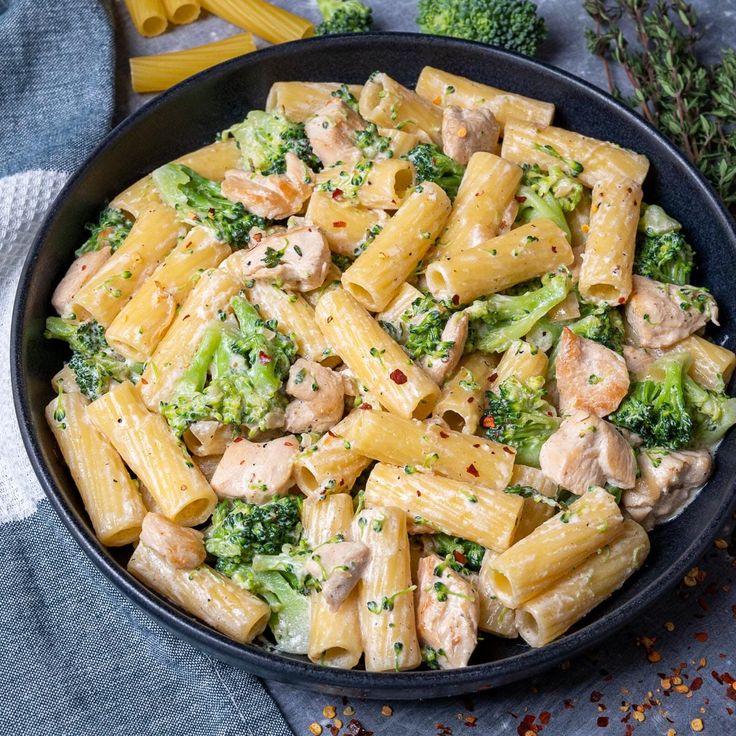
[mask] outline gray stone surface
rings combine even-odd
[[[392,717],[381,716],[381,703],[373,701],[350,702],[361,722],[378,736],[431,736],[442,732],[439,725],[449,726],[454,734],[513,734],[538,731],[546,736],[586,736],[609,733],[665,736],[672,727],[679,735],[691,733],[691,719],[702,718],[707,733],[723,736],[736,733],[736,693],[721,676],[725,672],[736,673],[736,598],[734,558],[725,551],[714,551],[698,564],[706,576],[694,587],[680,586],[611,641],[536,679],[470,698],[394,703]],[[236,30],[213,16],[189,26],[176,27],[157,39],[142,39],[132,28],[121,0],[115,0],[119,34],[117,117],[119,121],[150,98],[131,93],[126,59],[131,55],[157,53],[216,40]],[[539,6],[551,29],[539,57],[604,87],[604,78],[599,62],[586,51],[582,30],[589,24],[578,0],[540,0]],[[311,722],[329,723],[322,716],[323,706],[336,705],[339,718],[346,722],[351,718],[342,714],[345,705],[339,697],[310,693],[277,682],[268,685],[297,735],[307,734]],[[707,55],[736,44],[736,0],[700,1],[694,3],[701,13],[705,35],[701,46]],[[415,30],[413,2],[373,0],[377,30]],[[316,3],[303,0],[276,3],[317,20]],[[676,681],[663,690],[659,675],[680,676],[690,692],[675,692]],[[467,714],[478,718],[474,730],[462,720]],[[733,522],[722,536],[732,535]],[[640,715],[632,715],[636,705],[641,707]]]

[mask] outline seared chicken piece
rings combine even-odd
[[[713,460],[710,451],[706,449],[697,450],[663,451],[641,451],[638,458],[640,476],[634,489],[628,490],[622,495],[623,505],[630,516],[647,530],[651,530],[656,524],[671,517],[677,510],[686,504],[692,493],[705,483],[712,472]]]
[[[625,489],[633,488],[636,480],[636,461],[632,449],[623,437],[611,424],[592,414],[577,413],[563,421],[558,430],[549,438],[540,451],[540,466],[543,473],[558,485],[579,495],[587,491],[590,486],[604,486],[608,484]]]
[[[296,398],[286,407],[285,424],[286,430],[294,433],[311,432],[325,432],[341,420],[344,409],[344,384],[342,376],[334,371],[315,362],[300,358],[291,366],[286,387],[287,393]]]
[[[420,361],[420,365],[433,381],[441,386],[449,375],[453,372],[463,355],[465,343],[467,339],[469,319],[465,313],[457,312],[451,316],[444,328],[441,337],[441,342],[453,342],[452,346],[448,351],[447,358],[434,358],[427,356],[423,356]]]
[[[298,438],[288,435],[265,443],[254,443],[244,439],[238,439],[228,446],[217,467],[211,481],[212,487],[220,498],[227,497],[238,497],[252,503],[261,504],[278,495],[284,495],[293,484],[292,473],[294,459],[299,451]]]
[[[623,351],[624,359],[626,363],[628,371],[636,380],[640,380],[646,373],[650,365],[656,360],[655,356],[645,349],[629,345],[623,345]]]
[[[305,131],[314,152],[326,168],[340,162],[347,164],[356,160],[362,155],[355,142],[355,134],[366,127],[361,117],[340,100],[336,98],[321,108],[309,119],[305,123]]]
[[[171,565],[179,569],[192,570],[202,564],[206,557],[202,533],[195,529],[180,526],[159,513],[149,512],[143,519],[140,537],[140,542],[150,548],[162,557]]]
[[[227,170],[221,188],[223,195],[232,201],[242,203],[247,210],[261,217],[273,220],[283,219],[300,212],[311,195],[314,185],[313,172],[294,154],[290,152],[285,155],[286,169],[285,173],[268,175],[236,169]]]
[[[358,542],[344,541],[335,543],[329,543],[319,546],[305,566],[305,570],[320,582],[324,600],[331,611],[336,611],[352,591],[359,580],[369,560],[370,550],[365,544]]]
[[[466,109],[451,105],[444,108],[441,133],[442,134],[443,152],[463,165],[467,165],[470,158],[474,153],[481,151],[494,153],[497,149],[500,130],[500,126],[492,112],[487,108]]]
[[[262,238],[256,246],[246,251],[238,251],[225,260],[225,267],[233,270],[239,278],[246,280],[250,278],[277,281],[285,288],[303,292],[310,291],[322,285],[331,261],[330,251],[319,229],[313,226],[288,230],[287,232]]]
[[[561,414],[571,414],[577,411],[589,412],[598,416],[606,416],[615,410],[628,392],[630,382],[628,372],[624,358],[605,346],[583,337],[578,336],[566,327],[563,331],[555,364],[556,379],[559,396]]]
[[[707,291],[691,286],[680,286],[662,283],[648,278],[635,275],[633,279],[633,291],[625,309],[625,317],[629,336],[636,345],[647,348],[661,348],[670,346],[692,334],[712,320],[717,325],[718,309],[714,299]]]
[[[68,315],[71,311],[70,307],[76,294],[102,266],[111,255],[111,249],[108,245],[96,251],[86,253],[75,259],[64,276],[55,289],[52,296],[52,305],[59,315],[63,316]]]
[[[431,646],[438,654],[437,661],[442,670],[466,666],[476,646],[479,617],[479,600],[472,578],[463,575],[446,566],[439,556],[432,554],[419,560],[417,575],[416,608],[417,632],[421,646]]]

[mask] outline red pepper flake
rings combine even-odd
[[[723,684],[723,680],[717,671],[713,670],[711,673],[712,677],[719,683],[717,684]]]
[[[344,736],[373,736],[373,732],[366,730],[363,726],[361,722],[353,718],[348,724],[344,732]]]
[[[709,611],[709,606],[708,604],[702,596],[701,596],[697,598],[697,602],[701,609],[705,611]]]
[[[368,411],[372,410],[372,405],[369,403],[362,403],[359,408],[362,410],[364,410]]]
[[[565,699],[563,702],[564,708],[569,710],[574,708],[574,704],[572,700],[570,699]]]
[[[690,691],[695,691],[699,690],[702,686],[703,682],[703,680],[701,677],[697,677],[691,682],[690,687]]]
[[[346,227],[347,223],[344,221],[340,220],[332,222],[332,226],[335,228],[342,228]]]
[[[472,463],[466,468],[466,472],[477,478],[478,476],[479,478],[479,472],[473,463]]]
[[[493,373],[491,373],[488,380],[492,383],[493,382],[498,378],[498,374],[495,372]]]
[[[597,691],[592,691],[590,695],[590,701],[594,703],[598,702],[602,699],[603,695],[601,692]]]
[[[335,188],[335,189],[332,193],[332,199],[335,200],[340,199],[343,193],[343,191],[339,188]]]
[[[696,640],[700,642],[704,642],[708,641],[708,633],[706,632],[698,632],[694,634],[695,641]]]
[[[476,726],[477,720],[478,720],[476,716],[469,715],[465,715],[467,716],[464,716],[464,722],[465,726],[473,728]]]
[[[439,431],[440,437],[444,439],[449,438],[449,434],[443,431]]]
[[[544,711],[539,714],[539,720],[543,725],[547,725],[550,722],[551,718],[551,713],[547,711]]]
[[[473,446],[475,448],[480,448],[480,443],[474,443]]]
[[[621,305],[625,304],[626,300],[626,298],[624,297],[620,297],[618,300],[618,304]]]
[[[335,438],[337,438],[337,435],[330,430],[328,430],[327,433],[330,437]]]
[[[259,351],[259,362],[262,364],[269,364],[272,360],[272,359],[268,354],[263,351]]]
[[[515,454],[513,450],[510,448],[506,446],[503,446],[503,451],[509,454]]]
[[[464,565],[467,561],[467,557],[461,552],[462,551],[456,550],[452,552],[455,560],[462,565]]]
[[[255,233],[251,236],[254,241],[259,242],[262,240],[263,234],[259,232]]]
[[[628,723],[627,722],[624,736],[631,736],[634,732],[634,728],[633,724]]]
[[[400,369],[396,369],[390,373],[390,377],[393,382],[399,385],[405,384],[408,380],[406,375]]]
[[[605,716],[601,716],[597,718],[597,726],[603,728],[603,727],[607,727],[609,723],[609,718]]]
[[[488,428],[492,428],[496,427],[494,417],[490,415],[483,417],[482,424],[483,427]]]
[[[141,378],[140,381],[143,385],[148,385],[148,381],[144,378]]]
[[[454,294],[452,297],[452,304],[456,306],[459,305],[460,301],[460,298],[458,294]]]
[[[467,403],[471,404],[474,403],[475,400],[474,397],[471,397],[467,399]]]
[[[526,197],[524,196],[516,196],[515,199],[517,202],[522,203],[526,201]]]
[[[557,248],[556,246],[552,246],[551,249],[553,253],[557,253]]]

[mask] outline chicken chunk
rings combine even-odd
[[[477,635],[479,619],[479,601],[473,579],[445,565],[439,556],[433,554],[418,560],[416,613],[418,637],[421,645],[431,647],[437,652],[439,668],[448,669],[466,666],[477,644]]]
[[[305,292],[318,288],[323,283],[331,261],[330,251],[319,229],[313,226],[288,230],[287,232],[262,238],[256,246],[246,251],[237,251],[225,261],[225,267],[234,270],[239,278],[246,280],[250,278],[277,281],[285,288]]]
[[[294,154],[290,152],[285,155],[286,169],[285,173],[268,175],[236,169],[227,170],[221,186],[222,194],[232,201],[242,203],[248,211],[266,219],[277,220],[286,218],[302,211],[314,188],[314,173]]]
[[[71,305],[75,296],[80,290],[102,266],[111,255],[111,249],[108,245],[96,251],[86,253],[75,259],[54,291],[52,297],[52,305],[59,315],[64,316],[71,312]]]
[[[664,452],[660,451],[642,451],[638,458],[640,474],[634,489],[628,490],[622,496],[624,508],[633,519],[641,524],[646,530],[650,530],[658,523],[667,520],[688,502],[692,493],[705,483],[712,472],[713,462],[711,453],[706,449]]]
[[[469,320],[468,316],[460,311],[451,316],[441,333],[441,341],[454,343],[445,358],[434,358],[427,356],[421,357],[420,364],[423,369],[434,382],[441,386],[447,377],[453,372],[463,355],[465,343],[467,339]]]
[[[633,280],[633,291],[625,309],[625,317],[629,336],[636,345],[647,348],[662,348],[670,346],[692,334],[711,321],[717,324],[718,310],[716,303],[712,296],[705,291],[692,286],[680,286],[662,283],[648,278],[634,275]]]
[[[444,108],[441,131],[442,135],[443,152],[465,166],[473,154],[480,151],[493,153],[497,151],[500,127],[493,113],[488,108],[466,109],[451,105]]]
[[[190,570],[194,569],[203,563],[206,557],[202,533],[195,529],[180,526],[159,513],[149,512],[143,519],[140,537],[140,542],[150,548],[162,557],[171,565],[179,569]]]
[[[291,367],[286,388],[287,393],[295,398],[286,408],[285,425],[287,431],[298,433],[311,431],[324,432],[341,420],[344,408],[344,383],[342,377],[335,371],[300,357]]]
[[[355,134],[366,127],[361,117],[338,99],[334,99],[321,108],[309,119],[305,123],[305,131],[314,152],[326,168],[339,162],[348,163],[357,160],[362,153],[355,142]]]
[[[624,489],[634,488],[636,478],[636,462],[633,451],[621,434],[610,424],[595,415],[581,412],[575,414],[563,421],[559,428],[542,447],[539,459],[542,472],[553,481],[564,488],[578,494],[586,492],[590,486],[604,486],[608,484]]]
[[[555,364],[556,379],[561,413],[570,414],[580,411],[589,412],[598,416],[606,416],[615,410],[628,392],[630,382],[628,372],[624,358],[605,346],[583,337],[578,336],[566,327],[563,331]]]
[[[650,365],[656,360],[656,356],[651,354],[648,350],[630,345],[623,345],[623,351],[624,359],[626,363],[628,371],[636,380],[640,380],[646,373]]]
[[[364,544],[359,542],[344,541],[320,545],[305,566],[306,571],[321,583],[321,591],[329,609],[335,613],[354,588],[368,563],[370,556],[370,549]]]
[[[293,462],[299,450],[298,438],[288,435],[265,443],[254,443],[244,439],[238,439],[228,446],[219,463],[211,481],[212,487],[219,497],[233,497],[242,498],[249,502],[259,504],[265,503],[275,496],[284,495],[293,484]]]

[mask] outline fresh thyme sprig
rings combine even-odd
[[[707,65],[699,59],[696,46],[700,36],[696,12],[682,0],[585,0],[582,5],[596,26],[586,32],[589,51],[602,59],[611,92],[634,108],[678,145],[711,182],[729,208],[736,209],[736,50],[724,50],[719,62]],[[625,80],[629,91],[623,92],[618,83],[619,74]]]

